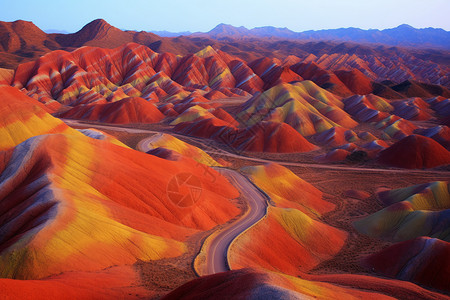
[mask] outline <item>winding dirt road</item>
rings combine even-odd
[[[236,171],[229,169],[217,167],[216,170],[228,179],[231,184],[239,191],[241,199],[245,201],[248,205],[247,210],[239,219],[221,230],[209,243],[206,253],[206,274],[201,275],[209,275],[230,270],[228,263],[228,249],[233,240],[260,220],[266,216],[268,207],[269,197],[255,186],[248,178]],[[128,128],[122,127],[79,122],[75,120],[64,120],[67,125],[86,126],[102,129],[113,129],[133,133],[146,133],[161,134],[161,132],[149,130]],[[153,137],[149,137],[140,141],[137,148],[143,152],[151,150],[150,143]]]
[[[206,251],[206,264],[207,274],[213,274],[230,270],[227,257],[229,247],[233,240],[240,234],[249,228],[265,216],[267,212],[269,198],[252,183],[248,178],[237,172],[229,169],[221,168],[215,168],[228,179],[239,191],[243,200],[247,202],[248,206],[246,213],[237,220],[220,231],[216,236],[212,238]],[[370,168],[363,168],[307,163],[284,162],[244,156],[239,154],[234,154],[218,148],[204,140],[198,138],[167,132],[172,135],[182,137],[194,141],[202,146],[203,150],[209,154],[215,154],[223,156],[237,158],[262,163],[266,163],[271,162],[286,166],[291,166],[312,168],[334,170],[366,172],[373,172],[389,174],[408,173],[428,173],[432,172],[435,174],[449,175],[450,171],[441,171],[392,169]],[[143,133],[156,134],[163,132],[153,130],[139,129],[85,122],[79,122],[75,120],[62,120],[69,125],[83,126],[101,129],[107,129],[132,133]],[[151,137],[142,140],[138,145],[138,150],[146,152],[151,149],[150,145]]]
[[[268,196],[261,192],[248,178],[237,172],[229,169],[221,168],[214,168],[223,175],[239,190],[242,199],[246,201],[248,205],[248,208],[245,214],[239,218],[239,219],[220,231],[209,243],[207,251],[207,258],[206,262],[207,266],[207,274],[203,274],[206,275],[213,274],[230,270],[227,257],[229,247],[232,241],[239,235],[256,223],[266,215],[268,204]]]

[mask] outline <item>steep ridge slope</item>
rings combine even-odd
[[[411,135],[404,138],[388,148],[382,151],[379,156],[378,159],[381,163],[392,166],[411,169],[418,168],[432,168],[438,166],[450,164],[450,152],[433,139],[419,135]]]
[[[87,24],[77,32],[70,34],[54,34],[55,41],[59,43],[63,47],[73,47],[75,48],[85,46],[92,46],[108,48],[113,48],[118,47],[127,42],[135,41],[137,32],[123,31],[111,25],[102,19],[96,19]],[[151,43],[160,39],[157,35],[150,33],[145,33],[146,41],[144,42]]]
[[[260,188],[264,190],[277,207],[291,208],[295,208],[312,217],[320,217],[321,215],[334,209],[334,205],[322,199],[322,192],[296,175],[288,169],[280,165],[273,163],[258,166],[246,167],[240,170],[245,174]],[[299,189],[303,192],[298,193]]]
[[[79,132],[69,127],[59,119],[53,117],[46,111],[47,107],[35,100],[27,96],[15,88],[3,84],[0,88],[0,151],[16,146],[27,139],[36,135],[51,133],[64,133],[78,136],[82,136]]]
[[[0,177],[2,206],[8,213],[1,218],[2,235],[0,257],[2,277],[27,279],[44,277],[64,271],[79,270],[95,270],[118,264],[129,264],[138,260],[149,260],[180,255],[184,250],[184,246],[173,239],[182,241],[196,230],[206,230],[236,215],[239,211],[227,199],[237,196],[235,189],[214,170],[210,170],[215,177],[214,183],[203,176],[205,169],[193,161],[173,162],[88,137],[57,134],[33,137],[7,152],[2,152],[3,157]],[[169,192],[177,192],[168,187],[172,178],[189,168],[197,180],[201,193],[194,199],[194,203],[179,206]]]
[[[27,61],[35,59],[44,54],[50,51],[58,49],[61,46],[56,42],[47,34],[31,22],[20,20],[12,22],[6,22],[0,21],[0,49],[1,67],[10,68],[15,68],[17,64],[25,60]]]
[[[414,282],[449,292],[450,278],[448,275],[450,271],[450,243],[435,238],[421,237],[413,239],[395,244],[377,253],[371,255],[364,260],[365,265],[384,275],[391,277]]]

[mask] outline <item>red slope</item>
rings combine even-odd
[[[344,244],[348,234],[345,232],[316,220],[300,211],[292,208],[287,209],[270,206],[268,216],[259,222],[234,241],[230,249],[229,262],[231,268],[236,269],[250,267],[282,272],[289,275],[298,276],[311,270],[322,262],[332,258],[340,251]]]
[[[369,94],[373,92],[372,81],[363,74],[360,70],[356,69],[352,69],[351,71],[347,71],[343,70],[333,72],[338,76],[338,77],[347,87],[352,93],[360,95],[364,95]]]
[[[437,126],[425,129],[419,129],[414,131],[415,134],[419,134],[433,139],[439,143],[443,146],[448,150],[450,150],[450,129],[448,126],[442,125],[438,125],[440,126]]]
[[[346,97],[352,95],[352,93],[347,87],[334,73],[323,68],[313,62],[305,63],[307,62],[301,62],[291,66],[291,69],[305,79],[313,81],[315,83],[319,86],[328,90],[333,93],[337,95]]]
[[[96,19],[85,25],[83,28],[76,32],[71,34],[62,34],[54,35],[56,41],[63,47],[72,47],[93,46],[109,48],[117,47],[125,43],[134,41],[140,38],[144,42],[153,42],[159,39],[157,35],[147,32],[145,33],[145,37],[141,36],[139,37],[135,32],[123,31],[111,25],[102,19]]]
[[[59,117],[67,118],[91,120],[109,123],[120,124],[139,123],[150,124],[159,122],[165,117],[154,105],[142,98],[138,97],[129,97],[116,102],[103,104],[79,105],[64,113]]]
[[[138,275],[132,267],[125,266],[123,267],[114,267],[103,271],[95,272],[70,272],[61,274],[40,280],[26,280],[0,279],[0,288],[2,298],[13,300],[30,299],[42,300],[53,299],[139,299],[146,297],[151,297],[152,293],[139,285],[139,280]]]
[[[438,166],[450,164],[450,152],[434,140],[430,138],[418,135],[411,135],[404,138],[388,148],[379,153],[378,161],[389,166],[412,169],[432,168]]]
[[[237,132],[235,140],[229,142],[237,149],[242,151],[257,152],[288,153],[307,152],[317,149],[317,147],[310,143],[299,133],[286,123],[268,122],[261,122],[253,126],[243,129]]]
[[[425,237],[420,237],[415,239],[395,244],[377,253],[371,255],[364,259],[364,264],[377,272],[390,277],[414,282],[446,291],[450,291],[450,243],[437,239]]]
[[[6,84],[4,85],[9,85],[13,82],[12,81],[14,74],[14,70],[10,69],[6,69],[0,68],[0,85]]]
[[[258,152],[287,153],[309,152],[318,148],[310,143],[299,133],[286,123],[268,122],[261,122],[253,126],[245,128],[237,128],[232,124],[217,118],[200,119],[200,118],[194,121],[178,123],[174,128],[174,131],[194,136],[213,139],[221,143],[234,148],[239,151]]]

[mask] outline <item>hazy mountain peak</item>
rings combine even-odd
[[[412,26],[407,24],[402,24],[397,27],[395,28],[400,29],[410,29],[414,30],[417,29]]]
[[[215,35],[223,35],[227,36],[236,35],[244,35],[248,34],[249,30],[243,26],[237,27],[233,26],[233,25],[221,23],[214,28],[210,31],[209,30],[208,34]]]
[[[386,44],[391,46],[438,47],[450,48],[450,32],[440,29],[433,28],[419,29],[413,27],[407,24],[403,24],[394,28],[381,30],[375,29],[366,30],[354,27],[333,29],[315,30],[311,30],[300,32],[296,32],[286,28],[281,28],[270,26],[257,27],[250,30],[242,26],[238,27],[222,23],[217,26],[206,34],[218,38],[228,37],[235,38],[262,37],[292,39],[306,39],[364,43]]]

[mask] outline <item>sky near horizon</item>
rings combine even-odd
[[[356,27],[364,29],[379,29],[392,28],[402,24],[408,24],[416,28],[435,27],[450,31],[450,0],[322,0],[318,1],[290,0],[239,0],[218,1],[196,0],[187,1],[177,0],[128,0],[124,1],[110,0],[81,0],[75,1],[37,0],[0,0],[0,21],[14,21],[19,19],[31,21],[43,30],[54,29],[75,32],[94,19],[102,18],[112,25],[121,29],[152,31],[165,30],[173,32],[189,31],[194,32],[200,31],[205,32],[210,30],[220,23],[251,28],[265,26],[286,27],[295,31]]]

